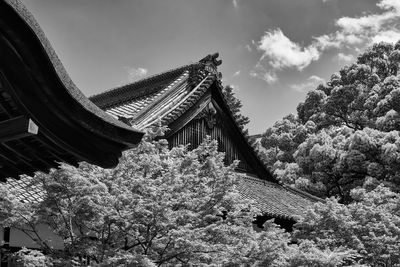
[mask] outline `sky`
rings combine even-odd
[[[394,42],[400,39],[400,0],[200,0],[22,0],[42,28],[75,84],[88,96],[199,60],[210,53],[219,52],[222,63],[219,69],[223,77],[223,85],[232,85],[237,97],[243,102],[242,114],[251,118],[248,127],[250,134],[262,133],[285,115],[296,112],[297,105],[305,99],[308,91],[315,89],[318,84],[326,82],[332,74],[355,61],[358,54],[377,41]]]

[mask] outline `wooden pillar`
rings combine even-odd
[[[3,240],[1,240],[3,244],[1,247],[0,257],[1,259],[0,267],[8,267],[9,258],[9,254],[10,234],[10,229],[9,227],[5,227],[4,229],[3,227]]]

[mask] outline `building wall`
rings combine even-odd
[[[19,247],[36,248],[40,248],[32,239],[23,232],[14,228],[10,228],[10,234],[9,247]],[[39,236],[49,244],[49,246],[55,249],[63,249],[63,242],[61,238],[52,232],[51,228],[47,225],[43,224],[36,225],[36,230],[39,234]],[[0,227],[0,240],[4,242],[4,229]]]
[[[190,144],[190,149],[194,149],[198,147],[202,142],[207,135],[214,139],[218,141],[218,148],[220,152],[225,152],[225,160],[227,164],[231,164],[235,160],[239,160],[240,162],[237,170],[244,171],[250,173],[254,172],[241,155],[228,135],[223,127],[222,123],[219,123],[217,115],[214,119],[210,118],[206,115],[195,119],[191,121],[185,126],[177,132],[168,138],[168,140],[170,147],[175,147],[179,145],[185,145]]]
[[[36,230],[41,238],[46,241],[49,246],[55,249],[63,249],[63,242],[61,238],[52,232],[51,228],[47,225],[43,224],[36,225]],[[10,247],[21,247],[36,248],[40,247],[28,236],[23,232],[14,228],[11,228],[10,235]]]

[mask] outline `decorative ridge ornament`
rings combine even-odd
[[[216,53],[208,55],[199,61],[201,63],[204,65],[204,70],[214,75],[218,78],[220,79],[221,78],[221,74],[218,72],[217,67],[218,66],[222,64],[222,60],[218,60],[219,53]]]
[[[218,56],[219,58],[219,54],[218,52],[211,55],[212,54],[210,54],[205,57],[198,62],[203,63],[211,62],[216,66],[218,66],[222,64],[222,60],[217,60]]]
[[[204,119],[209,130],[213,129],[216,124],[218,123],[217,112],[212,102],[209,102],[207,106],[194,118],[199,119]]]

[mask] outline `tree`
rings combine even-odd
[[[398,75],[398,69],[400,62],[400,41],[394,45],[383,43],[376,44],[360,55],[355,63],[341,69],[339,73],[333,74],[327,83],[319,85],[316,89],[309,92],[304,102],[299,104],[297,108],[297,116],[291,115],[287,116],[266,130],[262,140],[262,144],[266,150],[264,158],[278,179],[282,181],[322,197],[338,196],[342,203],[351,201],[350,190],[363,184],[368,177],[373,177],[389,186],[396,191],[400,185],[397,159],[392,155],[397,155],[400,141],[397,133],[400,129],[400,81]]]
[[[39,203],[22,203],[6,188],[7,194],[2,195],[1,201],[2,225],[17,228],[23,231],[38,243],[45,253],[68,259],[81,255],[88,255],[100,264],[122,252],[125,256],[144,255],[158,265],[167,264],[189,264],[211,263],[222,264],[228,260],[237,261],[244,259],[251,249],[248,245],[253,233],[251,226],[255,213],[249,202],[242,200],[235,188],[239,176],[234,170],[235,165],[224,166],[224,154],[217,152],[217,142],[207,139],[194,151],[187,151],[186,147],[180,147],[169,150],[165,140],[155,141],[144,141],[135,149],[124,154],[116,169],[108,170],[84,163],[77,168],[63,164],[59,170],[54,170],[48,175],[40,174],[35,177],[32,182],[41,186],[45,192],[44,200]],[[35,227],[39,223],[46,223],[64,240],[64,251],[60,253],[53,250],[45,239],[37,234]]]
[[[293,156],[299,145],[304,142],[308,135],[315,132],[315,125],[311,120],[305,124],[302,124],[295,115],[291,114],[286,116],[281,120],[277,121],[274,125],[266,130],[261,140],[261,144],[265,150],[263,150],[263,158],[267,165],[271,166],[271,170],[279,180],[286,184],[292,184],[296,182],[298,167],[294,164],[295,160]]]
[[[59,170],[53,170],[48,174],[39,174],[31,180],[33,184],[40,185],[45,193],[42,202],[21,202],[17,192],[2,183],[0,187],[0,226],[20,229],[39,245],[43,253],[35,251],[24,250],[19,253],[20,262],[26,264],[42,264],[52,262],[53,266],[69,266],[82,263],[80,259],[89,259],[98,266],[176,266],[198,265],[223,266],[295,266],[299,262],[316,266],[336,265],[341,262],[348,262],[352,256],[352,251],[319,250],[313,242],[301,244],[290,244],[291,235],[268,220],[262,231],[256,231],[251,224],[258,213],[251,202],[243,198],[236,189],[240,176],[234,170],[236,165],[224,166],[224,154],[217,151],[217,143],[207,138],[197,149],[189,151],[184,147],[179,147],[169,150],[165,140],[153,141],[149,138],[157,133],[150,131],[144,140],[134,149],[125,153],[116,169],[107,170],[83,162],[78,168],[63,164]],[[54,250],[45,236],[40,236],[35,226],[40,223],[46,223],[63,240],[64,250]],[[320,256],[317,260],[313,255],[314,252]]]
[[[242,106],[242,105],[241,101],[237,98],[236,98],[233,87],[228,85],[223,90],[223,94],[232,113],[235,119],[239,126],[243,129],[249,122],[249,118],[245,116],[244,116],[240,113]]]
[[[386,125],[377,125],[379,119],[381,124],[383,119],[389,111],[388,117],[399,121],[400,83],[397,76],[400,62],[400,41],[394,45],[382,42],[378,44],[375,44],[365,52],[358,56],[357,62],[349,66],[342,68],[339,73],[333,74],[328,82],[324,85],[319,85],[316,89],[309,92],[304,103],[300,103],[297,109],[299,118],[304,123],[310,120],[314,121],[319,129],[331,126],[339,126],[344,125],[355,130],[361,130],[366,127],[387,130],[399,130],[399,124],[397,124],[385,129]]]
[[[373,190],[368,190],[371,180],[366,183],[367,188],[352,189],[351,193],[355,202],[348,205],[339,204],[336,198],[328,199],[326,204],[318,204],[314,209],[310,209],[308,213],[296,226],[295,236],[299,242],[313,240],[319,249],[336,249],[341,247],[353,250],[359,255],[354,259],[360,264],[364,264],[367,266],[398,266],[400,263],[400,253],[399,249],[400,239],[400,195],[391,191],[386,187],[379,185]]]

